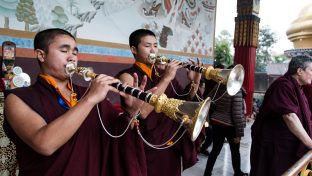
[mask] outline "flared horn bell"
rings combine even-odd
[[[207,117],[209,111],[211,100],[209,96],[208,98],[201,102],[189,102],[191,101],[186,102],[180,106],[178,107],[182,110],[180,111],[184,111],[190,117],[191,123],[188,123],[185,125],[191,137],[192,142],[193,141],[197,140],[196,139],[199,135],[203,127]],[[195,108],[195,112],[194,110]]]
[[[245,74],[244,69],[242,65],[238,64],[231,70],[229,76],[228,74],[227,83],[227,90],[228,94],[232,96],[236,94],[241,88],[243,84],[244,80],[244,78]]]
[[[182,123],[187,130],[190,136],[192,141],[195,141],[202,129],[206,120],[209,110],[211,101],[210,97],[201,102],[195,102],[180,100],[169,98],[167,98],[165,94],[163,94],[153,99],[153,96],[150,101],[150,104],[154,105],[156,113],[157,112],[162,112],[175,121]]]
[[[243,66],[239,64],[238,64],[232,69],[217,69],[219,68],[214,69],[213,67],[208,67],[203,73],[206,79],[211,79],[217,82],[219,82],[226,85],[227,89],[227,93],[232,96],[236,94],[241,88],[243,84],[244,78],[245,75]]]

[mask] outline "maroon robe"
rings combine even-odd
[[[197,160],[197,152],[196,147],[200,148],[194,144],[186,133],[176,144],[166,149],[161,150],[152,148],[146,144],[145,147],[146,158],[147,164],[148,176],[181,176],[181,157],[182,161],[183,169],[187,169],[195,164]],[[179,124],[168,117],[165,114],[152,111],[147,117],[146,119],[140,119],[140,129],[142,134],[146,140],[152,144],[162,144],[172,137],[178,128]],[[134,73],[138,73],[139,83],[141,82],[145,73],[138,66],[134,65],[132,67],[119,73],[118,75],[125,73],[129,73],[131,76]],[[152,88],[156,86],[160,80],[160,77],[156,76],[154,69],[152,75],[152,80],[148,78],[146,87],[144,88],[147,90]],[[170,98],[184,99],[187,97],[178,97],[174,92],[170,84],[164,93]],[[177,93],[182,94],[188,91],[188,88],[184,91],[175,78],[172,83]],[[185,128],[182,128],[173,140],[174,143],[181,135]],[[201,141],[204,138],[200,137]],[[196,144],[201,144],[198,141]],[[159,71],[161,76],[161,71]]]
[[[4,128],[7,134],[12,140],[16,144],[17,156],[21,176],[25,175],[36,176],[34,175],[69,176],[101,176],[147,176],[146,169],[144,147],[141,140],[134,130],[128,130],[123,137],[116,139],[109,137],[100,124],[96,107],[94,107],[80,127],[71,139],[50,156],[44,156],[33,150],[18,137],[11,128],[7,121],[4,122]],[[37,82],[31,87],[12,90],[8,93],[13,93],[24,101],[32,109],[44,118],[48,124],[67,111],[64,106],[60,105],[58,100],[59,96],[53,87],[48,84],[39,76]],[[119,116],[112,105],[106,99],[99,104],[99,109],[104,125],[111,133],[116,135],[121,133],[125,129],[128,122],[126,115]],[[78,100],[83,95],[86,89],[75,85],[73,87],[78,96]]]
[[[290,113],[296,113],[304,128],[310,137],[312,137],[311,130],[311,112],[308,106],[307,100],[301,88],[295,79],[288,75],[284,75],[276,80],[269,88],[266,93],[258,114],[252,128],[251,162],[251,169],[250,176],[257,175],[261,176],[264,175],[280,175],[286,171],[289,168],[309,150],[289,129],[283,119],[282,115]]]
[[[308,84],[308,85],[303,86],[303,90],[307,98],[309,105],[311,111],[312,109],[312,84]]]

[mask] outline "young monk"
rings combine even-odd
[[[139,83],[143,79],[144,75],[148,77],[146,88],[157,87],[155,94],[165,93],[169,98],[184,99],[192,100],[197,92],[201,76],[200,74],[190,71],[188,75],[190,82],[194,81],[190,89],[186,89],[185,93],[189,92],[189,94],[185,96],[179,96],[176,94],[183,94],[183,89],[176,79],[176,73],[178,69],[183,67],[180,61],[174,60],[167,64],[160,67],[165,67],[163,70],[156,66],[153,61],[148,58],[149,54],[158,54],[158,45],[155,34],[152,31],[144,29],[139,29],[131,33],[129,40],[130,49],[133,54],[136,61],[134,65],[130,68],[122,71],[119,74],[119,79],[131,85],[135,85],[136,84],[133,77],[133,73],[137,73],[139,78]],[[175,143],[181,135],[184,129],[177,134],[175,138],[167,143],[165,147],[172,146],[166,149],[158,149],[145,145],[145,150],[148,176],[177,176],[181,175],[181,170],[194,165],[197,160],[197,148],[188,135],[184,134],[180,140],[176,143]],[[156,113],[151,105],[145,104],[140,116],[140,128],[145,139],[152,144],[163,144],[172,137],[180,125],[162,113]]]
[[[146,176],[145,155],[142,142],[134,131],[129,129],[123,138],[113,139],[104,131],[99,120],[101,118],[106,128],[113,134],[119,134],[126,128],[130,119],[138,113],[143,102],[123,94],[125,98],[125,113],[119,117],[111,103],[105,99],[108,91],[119,92],[111,84],[120,81],[112,77],[102,74],[98,75],[92,82],[88,93],[85,88],[70,84],[70,77],[65,71],[65,65],[69,62],[77,62],[78,48],[74,37],[67,31],[60,29],[47,29],[36,34],[34,41],[34,50],[40,66],[40,73],[35,84],[29,87],[11,90],[6,93],[5,104],[5,118],[4,127],[7,134],[12,140],[16,146],[20,175],[33,176],[37,175],[88,176]],[[143,79],[140,89],[144,88],[147,79]],[[135,82],[138,76],[134,75]]]

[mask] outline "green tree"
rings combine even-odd
[[[277,41],[277,38],[275,33],[270,30],[269,26],[265,26],[261,28],[260,27],[258,45],[256,56],[256,72],[266,72],[266,69],[265,69],[268,63],[273,60],[271,53],[271,50],[273,46]]]
[[[289,60],[289,58],[282,54],[282,55],[273,56],[273,58],[272,62],[275,63],[285,63],[285,61]]]
[[[231,34],[228,31],[224,30],[222,31],[221,31],[217,38],[215,40],[215,49],[214,53],[215,61],[215,65],[220,64],[222,64],[227,67],[228,66],[232,64],[233,64],[233,57],[231,53],[231,48],[233,41]]]
[[[64,11],[64,8],[60,6],[55,6],[55,7],[52,11],[52,16],[53,20],[52,23],[55,27],[60,28],[64,28],[64,27],[69,20],[67,16]]]
[[[20,1],[17,6],[16,10],[16,14],[17,20],[21,22],[25,22],[25,31],[29,31],[29,25],[39,24],[38,23],[36,15],[36,12],[35,12],[33,0],[20,0]]]

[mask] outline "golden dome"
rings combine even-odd
[[[294,48],[312,48],[312,3],[310,3],[303,8],[299,14],[299,16],[291,25],[289,29],[288,29],[286,33],[288,37],[289,40],[294,43]]]

